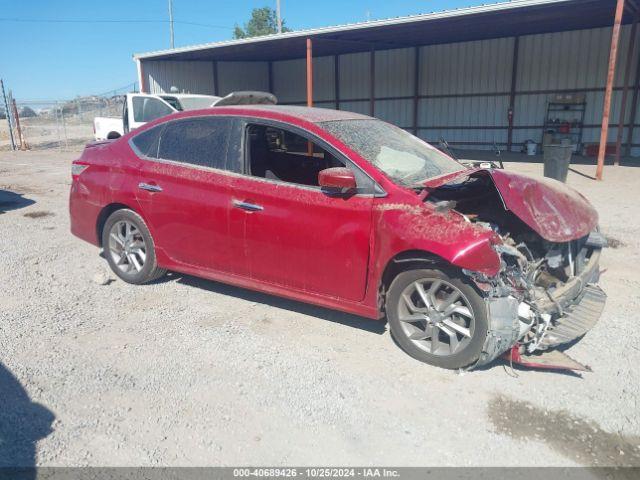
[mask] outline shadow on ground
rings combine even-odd
[[[0,468],[35,467],[36,442],[52,433],[51,425],[55,418],[54,414],[41,404],[32,402],[24,388],[12,373],[0,361]],[[18,477],[21,479],[29,478],[28,471]]]
[[[225,284],[177,273],[170,273],[158,282],[175,280],[179,283],[204,290],[245,300],[251,302],[264,304],[329,321],[350,327],[381,335],[386,331],[386,325],[384,321],[378,321],[309,304]]]
[[[0,215],[8,211],[14,210],[26,207],[31,205],[35,203],[35,201],[24,197],[20,194],[11,191],[5,190],[0,189]]]

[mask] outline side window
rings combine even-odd
[[[152,158],[157,158],[160,136],[165,124],[162,124],[144,131],[134,136],[131,141],[137,152],[141,156]]]
[[[277,180],[307,186],[319,186],[318,175],[321,170],[334,167],[345,167],[344,163],[329,152],[302,136],[288,130],[264,125],[248,125],[246,133],[246,145],[247,165],[252,176]]]
[[[172,121],[167,124],[160,138],[159,151],[159,158],[195,165],[223,169],[227,169],[227,149],[231,120],[224,117],[201,117],[197,118]]]
[[[134,96],[132,99],[133,114],[135,122],[149,122],[156,119],[175,112],[171,108],[162,101],[156,98],[139,96]]]

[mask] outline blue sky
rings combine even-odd
[[[169,30],[166,22],[168,0],[97,0],[0,0],[0,75],[18,100],[67,99],[79,95],[98,94],[124,86],[136,80],[135,65],[131,58],[133,53],[169,48]],[[291,29],[302,29],[360,21],[393,17],[489,3],[489,0],[393,0],[282,0],[283,18]],[[275,8],[275,0],[210,0],[206,1],[186,0],[174,0],[175,46],[181,46],[230,39],[235,24],[244,24],[253,8],[268,5]],[[84,20],[115,20],[119,22],[89,23]],[[75,20],[68,23],[51,22],[51,20]],[[211,26],[199,26],[179,22],[192,22]],[[140,23],[124,23],[123,21],[144,21]]]

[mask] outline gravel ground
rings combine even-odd
[[[463,374],[433,368],[409,358],[392,342],[385,324],[187,276],[173,275],[154,285],[134,287],[114,278],[97,249],[70,235],[67,205],[71,161],[78,153],[40,152],[0,153],[0,390],[0,465],[66,466],[294,464],[303,465],[640,465],[640,431],[638,393],[640,388],[638,311],[640,307],[638,188],[640,169],[628,167],[607,168],[605,182],[596,182],[572,172],[568,182],[586,195],[598,208],[604,233],[621,243],[604,254],[602,284],[610,297],[603,317],[596,327],[567,353],[594,369],[582,376],[511,369],[499,363],[490,368]],[[541,164],[508,164],[506,168],[541,175]],[[580,166],[575,169],[590,175],[594,167]]]

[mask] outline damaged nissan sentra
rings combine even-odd
[[[169,269],[376,319],[387,319],[397,344],[410,355],[429,364],[454,369],[487,364],[503,354],[534,355],[581,338],[600,317],[606,296],[598,286],[600,253],[607,243],[598,230],[598,216],[585,197],[563,184],[547,179],[535,179],[498,169],[467,168],[425,142],[383,121],[345,111],[283,106],[238,106],[177,113],[157,120],[114,141],[90,144],[73,164],[70,201],[71,229],[75,235],[100,247],[114,272],[127,283],[139,284],[156,280]]]

